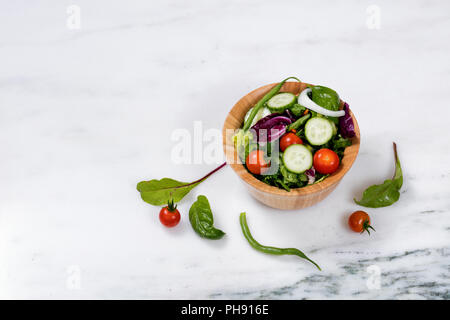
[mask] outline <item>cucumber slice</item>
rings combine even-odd
[[[297,173],[302,173],[307,170],[311,168],[313,163],[313,158],[312,154],[310,150],[304,146],[300,144],[293,144],[287,148],[284,152],[283,157],[283,162],[285,166],[290,172]]]
[[[287,108],[291,106],[295,103],[297,98],[294,94],[286,92],[284,93],[280,93],[268,100],[267,105],[269,109],[273,112],[284,112]]]
[[[328,119],[320,117],[314,117],[307,122],[305,126],[305,136],[308,141],[313,145],[318,146],[322,145],[326,143],[333,137],[334,129],[331,123]]]
[[[334,122],[330,119],[328,119],[330,122],[332,126],[333,130],[333,136],[337,134],[337,127],[335,123],[336,122]],[[332,119],[336,119],[338,118],[334,118]]]

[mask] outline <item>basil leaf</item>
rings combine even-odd
[[[214,240],[222,238],[225,234],[224,232],[218,229],[214,228],[213,224],[214,222],[213,216],[208,200],[204,195],[199,195],[196,202],[194,202],[189,211],[189,219],[192,226],[195,232],[201,237]]]
[[[400,161],[398,157],[396,144],[393,143],[394,148],[395,162],[395,172],[394,177],[390,180],[385,180],[383,184],[371,186],[364,191],[361,201],[353,200],[358,204],[362,206],[373,208],[385,207],[391,205],[399,200],[400,194],[399,190],[402,187],[403,181],[402,171]]]
[[[203,177],[193,182],[182,182],[168,178],[164,178],[160,180],[155,179],[148,181],[142,181],[137,184],[137,189],[140,193],[143,200],[148,203],[157,206],[167,204],[171,200],[174,202],[178,202],[187,195],[190,191],[217,171],[224,167],[227,163],[224,163]]]

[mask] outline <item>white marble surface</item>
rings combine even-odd
[[[450,62],[450,2],[446,1],[245,1],[2,1],[0,18],[0,298],[34,298],[53,299],[104,298],[283,299],[449,299],[450,282],[450,175],[449,104]],[[182,222],[172,231],[161,227],[157,215],[159,209],[142,202],[135,188],[137,181],[165,176],[188,181],[202,176],[216,165],[177,165],[171,162],[172,131],[181,127],[193,132],[194,121],[202,121],[204,129],[220,128],[230,107],[245,93],[266,83],[275,82],[289,75],[335,88],[354,110],[361,128],[362,144],[358,160],[334,193],[318,205],[301,211],[282,212],[263,206],[251,198],[230,168],[225,168],[196,189],[180,203]],[[389,208],[368,210],[377,231],[370,236],[352,233],[345,224],[349,213],[360,208],[351,201],[367,186],[390,177],[393,170],[392,140],[398,143],[405,179],[400,201]],[[190,205],[197,195],[206,194],[212,204],[217,226],[228,234],[221,242],[200,239],[191,229],[187,217]],[[323,267],[322,273],[298,258],[266,256],[251,249],[240,232],[238,214],[245,210],[255,237],[265,244],[300,247]],[[71,30],[66,27],[66,9],[71,3],[81,7],[81,30]],[[381,14],[380,30],[366,27],[368,5],[377,5]],[[371,270],[380,270],[380,288],[366,284],[377,276]]]

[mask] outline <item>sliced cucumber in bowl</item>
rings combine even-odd
[[[313,163],[313,157],[311,152],[308,148],[303,145],[299,144],[294,144],[285,149],[283,156],[283,163],[287,169],[291,172],[296,173],[302,173],[307,170],[311,168]]]
[[[294,94],[288,92],[284,92],[276,95],[267,101],[267,107],[273,112],[279,112],[281,113],[291,106],[296,102],[297,98]]]
[[[309,120],[305,125],[305,136],[311,145],[318,146],[322,145],[330,141],[333,136],[336,132],[336,128],[333,123],[329,120],[325,118],[321,117],[314,117]]]

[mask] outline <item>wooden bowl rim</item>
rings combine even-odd
[[[249,173],[241,163],[228,163],[231,167],[242,180],[254,188],[263,192],[285,197],[293,197],[305,195],[309,195],[320,192],[339,182],[352,166],[357,157],[360,145],[360,130],[356,118],[351,110],[349,111],[354,123],[355,135],[352,139],[352,145],[346,148],[338,170],[325,179],[321,182],[304,187],[292,189],[289,192],[274,186],[271,186],[259,180]],[[243,96],[233,107],[230,111],[224,123],[222,132],[223,136],[223,148],[228,162],[233,162],[233,159],[237,159],[237,152],[233,145],[227,147],[227,143],[226,130],[233,129],[237,129],[230,126],[232,114],[233,110],[238,109],[240,104],[249,96],[260,94],[264,95],[278,83],[273,83],[258,88]],[[294,92],[285,88],[294,84],[294,88],[303,90],[310,84],[302,82],[286,82],[280,91],[290,92]],[[247,111],[254,105],[249,105]],[[341,108],[344,103],[341,99]],[[239,121],[242,125],[243,118]],[[228,140],[232,143],[231,139]]]

